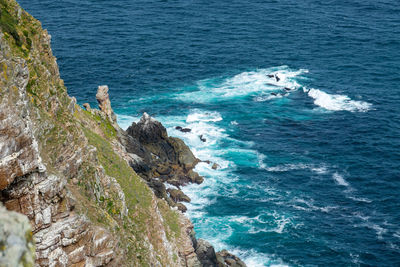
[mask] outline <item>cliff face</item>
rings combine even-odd
[[[11,0],[0,0],[0,47],[0,199],[6,208],[26,215],[30,222],[35,242],[36,264],[43,266],[117,266],[194,266],[199,264],[190,235],[193,228],[189,221],[178,212],[171,209],[165,201],[156,197],[152,191],[128,164],[131,157],[119,140],[120,130],[114,123],[112,114],[104,112],[87,112],[76,105],[76,100],[68,96],[50,47],[50,35],[42,29],[40,23],[20,8],[16,2]]]
[[[0,0],[0,202],[0,266],[32,266],[35,259],[35,266],[246,266],[239,259],[225,251],[215,253],[214,248],[204,240],[195,240],[192,223],[177,209],[185,212],[186,208],[180,201],[191,201],[178,188],[188,183],[201,183],[203,178],[192,170],[199,161],[181,139],[168,137],[164,127],[157,121],[146,114],[126,132],[118,127],[109,99],[107,86],[100,86],[96,95],[100,110],[85,105],[85,111],[77,105],[75,99],[68,96],[50,47],[51,36],[41,28],[40,23],[20,8],[14,0]],[[165,182],[175,185],[178,189],[166,189]]]

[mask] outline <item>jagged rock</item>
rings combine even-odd
[[[24,60],[17,58],[12,63],[7,60],[7,50],[2,46],[0,53],[0,62],[6,66],[2,68],[5,74],[0,77],[1,98],[0,99],[0,144],[0,161],[0,190],[4,189],[9,185],[17,178],[38,170],[45,169],[42,163],[38,151],[38,146],[36,138],[33,135],[32,123],[25,118],[29,118],[29,113],[27,98],[25,89],[28,83],[29,75],[29,70]],[[1,34],[0,39],[4,38]],[[6,81],[5,77],[9,78]]]
[[[220,168],[220,165],[216,163],[215,162],[212,166],[213,171],[214,170],[218,170],[216,169]]]
[[[33,266],[34,264],[35,253],[34,244],[32,236],[31,226],[26,216],[5,209],[0,202],[0,266]]]
[[[202,142],[206,142],[206,138],[203,137],[203,135],[200,135],[199,138]]]
[[[155,179],[150,179],[152,180],[148,181],[148,185],[152,188],[156,196],[160,198],[166,198],[167,196],[166,191],[167,193],[165,185],[160,181]]]
[[[241,267],[246,267],[246,264],[242,261],[236,256],[230,253],[226,250],[222,250],[222,251],[216,253],[216,255],[219,267],[220,266]]]
[[[168,138],[167,132],[164,126],[159,122],[150,116],[146,113],[144,113],[139,122],[135,123],[133,122],[131,126],[127,130],[128,134],[138,139],[144,145],[148,144],[157,143],[164,140]]]
[[[113,122],[116,122],[116,116],[113,111],[111,107],[111,105],[108,92],[109,90],[108,86],[106,85],[102,85],[104,86],[98,86],[98,90],[96,96],[97,102],[98,100],[100,110],[104,113],[109,120]]]
[[[131,166],[147,180],[157,177],[162,180],[178,186],[190,183],[201,183],[204,179],[192,170],[200,160],[196,158],[185,143],[181,139],[177,138],[169,137],[165,128],[162,124],[150,116],[145,112],[138,123],[133,123],[126,131],[128,138],[122,132],[120,138],[126,145],[128,152],[137,155],[138,159]]]
[[[170,195],[171,198],[176,202],[181,202],[181,201],[185,202],[189,202],[192,200],[180,190],[176,189],[167,189],[167,191]]]
[[[77,105],[75,99],[68,96],[63,82],[60,78],[57,64],[50,48],[50,35],[40,27],[40,23],[20,8],[14,0],[0,1],[1,12],[18,18],[18,33],[25,32],[21,39],[22,46],[15,50],[14,36],[3,37],[4,28],[0,30],[0,117],[0,200],[8,209],[22,213],[27,216],[32,227],[36,248],[35,266],[140,266],[143,262],[150,266],[185,266],[198,267],[202,266],[196,254],[193,244],[194,231],[191,222],[179,212],[170,209],[165,201],[157,198],[147,186],[146,182],[171,205],[183,211],[185,207],[169,198],[161,181],[176,182],[177,186],[190,182],[200,182],[200,176],[194,174],[193,169],[198,161],[183,142],[168,137],[164,128],[145,115],[139,129],[143,136],[129,135],[117,126],[108,95],[108,87],[100,86],[97,96],[100,110],[91,110],[92,114],[101,116],[90,116]],[[137,177],[127,164],[140,171],[147,182]],[[1,216],[7,214],[0,209],[0,231],[6,224],[1,222]],[[30,51],[26,49],[28,35],[32,44]],[[0,241],[0,256],[6,251]],[[15,227],[20,227],[25,223],[15,222]],[[150,142],[141,142],[139,138],[144,138]],[[34,74],[30,78],[28,69]],[[155,179],[154,175],[160,175],[160,179]],[[159,139],[152,143],[154,137]],[[18,233],[25,234],[23,229]]]
[[[201,184],[204,180],[204,178],[198,174],[199,173],[192,171],[194,170],[190,170],[188,173],[188,177],[189,177],[191,182],[194,183]]]
[[[183,212],[186,212],[187,211],[187,207],[183,204],[181,203],[177,203],[175,204],[178,209],[179,210]]]
[[[202,264],[204,266],[210,267],[217,266],[217,260],[215,251],[213,246],[208,242],[202,239],[197,239],[196,253],[199,260]]]

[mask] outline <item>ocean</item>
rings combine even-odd
[[[216,170],[201,162],[195,169],[206,178],[204,184],[187,186],[183,190],[192,199],[187,213],[194,223],[197,237],[207,239],[219,250],[226,248],[241,257],[250,267],[263,266],[400,266],[400,4],[399,0],[301,1],[287,0],[253,1],[189,0],[90,0],[42,1],[19,0],[21,6],[42,22],[52,37],[52,47],[70,95],[75,96],[80,104],[87,102],[96,107],[95,95],[98,85],[108,84],[111,101],[121,127],[126,128],[146,111],[167,126],[169,135],[183,138],[198,158],[219,164]],[[176,126],[188,127],[193,130],[187,134],[176,130]]]

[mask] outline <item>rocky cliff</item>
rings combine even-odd
[[[0,229],[4,234],[0,236],[0,266],[31,266],[29,251],[35,251],[35,262],[37,266],[228,266],[245,266],[231,254],[223,252],[217,255],[210,245],[195,239],[192,223],[178,209],[184,211],[185,207],[180,203],[185,198],[177,191],[167,191],[163,183],[167,181],[178,186],[191,182],[200,183],[203,179],[192,170],[198,161],[182,141],[168,136],[164,127],[146,114],[140,122],[132,125],[126,133],[116,124],[106,86],[99,87],[97,95],[100,110],[92,109],[86,104],[86,111],[76,104],[76,100],[68,95],[50,47],[51,36],[41,28],[40,23],[27,13],[13,0],[0,0],[0,200],[8,210],[24,214],[31,225],[32,239],[27,225],[22,226],[25,249],[20,251],[22,260],[12,263],[6,259],[12,242],[6,242],[13,232],[6,227]],[[18,222],[10,220],[3,225]]]

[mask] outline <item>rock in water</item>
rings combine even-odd
[[[180,202],[181,201],[186,202],[190,202],[191,200],[189,197],[180,190],[174,189],[168,189],[167,191],[170,195],[172,199],[176,202]]]
[[[194,168],[199,161],[193,154],[185,143],[180,138],[169,137],[165,128],[162,124],[150,116],[145,112],[138,123],[133,123],[127,130],[128,135],[139,141],[147,150],[157,157],[148,165],[158,167],[160,164],[165,165],[167,164],[172,165],[177,165],[182,168],[187,172]]]
[[[179,131],[186,133],[191,132],[191,129],[189,128],[183,128]]]
[[[218,262],[218,266],[223,266],[242,267],[246,267],[246,264],[242,261],[236,256],[230,253],[226,250],[222,250],[222,251],[216,253],[217,260]]]
[[[203,135],[200,135],[199,137],[202,142],[206,142],[206,138],[203,137]]]
[[[214,170],[217,170],[219,168],[221,168],[219,167],[221,166],[216,163],[215,162],[212,166],[213,171]]]
[[[113,111],[111,107],[111,105],[108,92],[109,90],[108,86],[106,85],[102,85],[104,86],[99,86],[98,89],[96,96],[97,102],[98,100],[100,110],[113,122],[116,122],[116,116]]]

